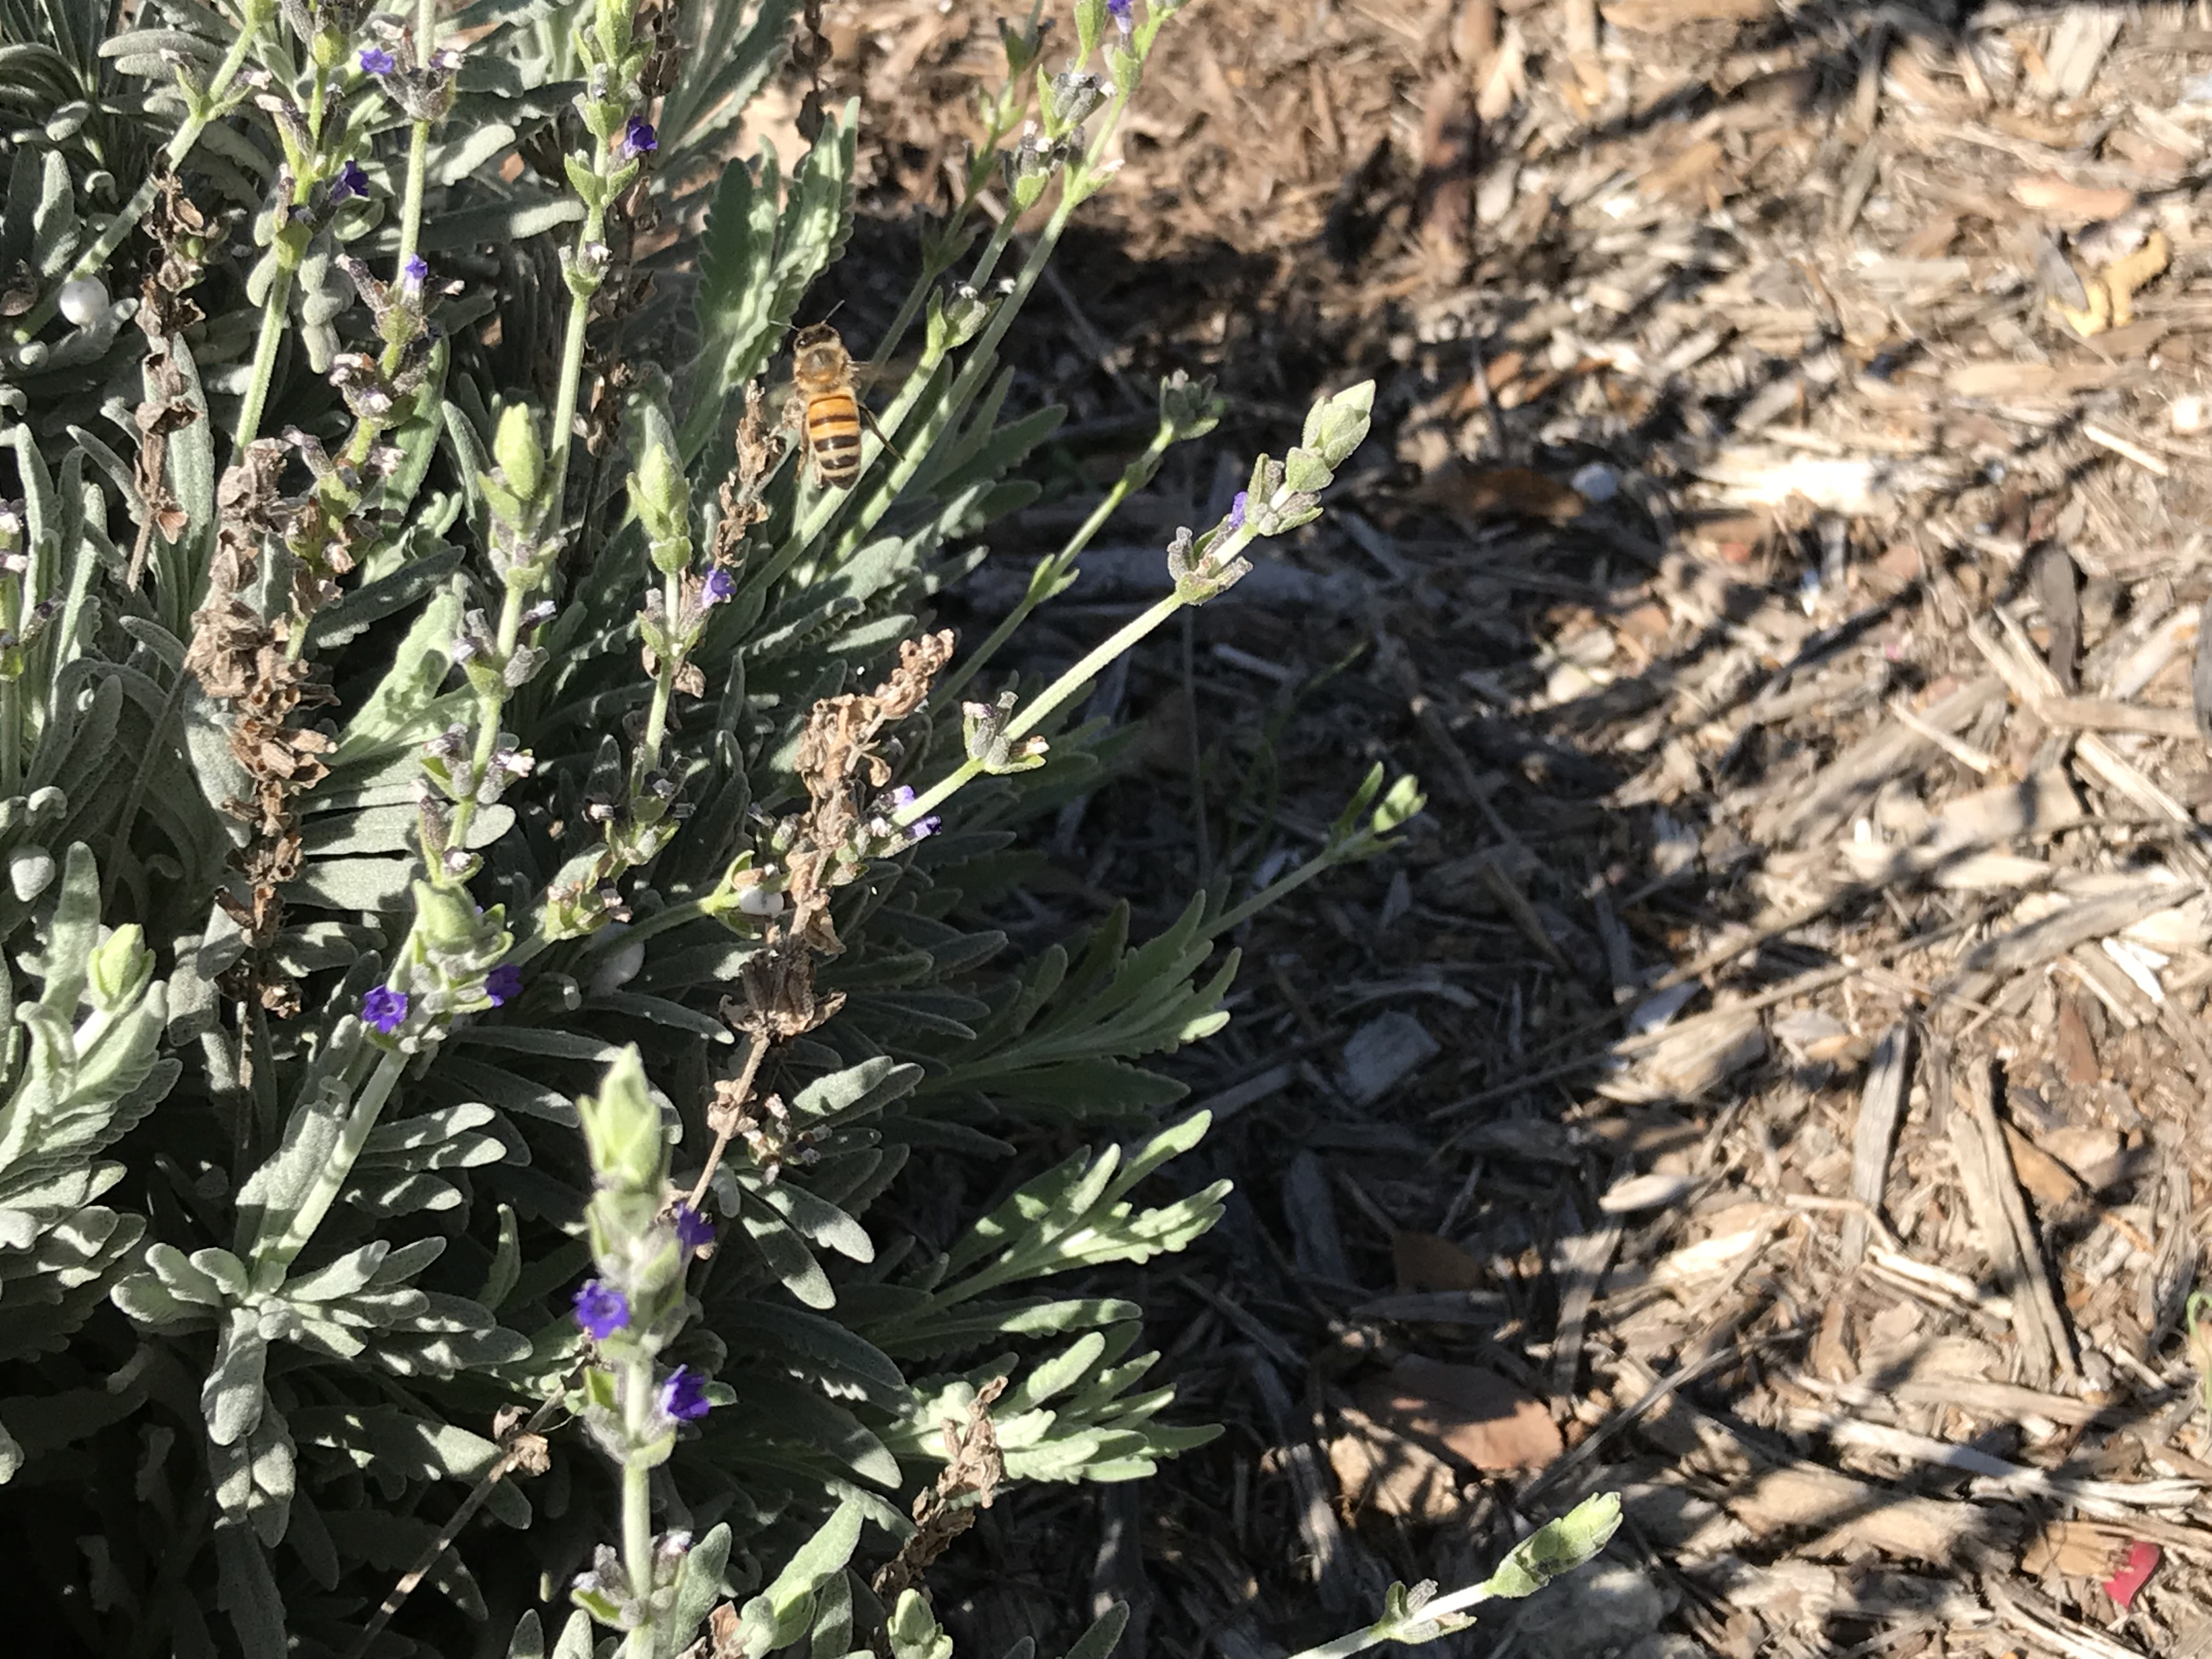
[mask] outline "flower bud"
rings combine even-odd
[[[1044,106],[1048,112],[1047,131],[1057,137],[1079,127],[1107,100],[1108,89],[1099,76],[1085,71],[1072,70],[1053,77],[1048,83],[1048,96]]]
[[[1375,387],[1373,380],[1362,382],[1316,405],[1309,413],[1301,439],[1302,447],[1318,451],[1323,462],[1332,471],[1346,459],[1365,438],[1371,416]]]
[[[1202,436],[1214,428],[1226,408],[1226,400],[1215,392],[1215,381],[1210,375],[1194,381],[1180,368],[1161,381],[1158,390],[1160,420],[1173,441],[1182,441]]]
[[[544,453],[534,414],[527,405],[515,403],[503,410],[493,446],[495,459],[503,474],[507,488],[523,501],[534,504],[543,485]]]
[[[649,1095],[638,1052],[635,1046],[627,1047],[609,1071],[598,1097],[580,1097],[576,1103],[592,1166],[601,1186],[641,1195],[650,1194],[656,1207],[665,1185],[666,1152],[661,1133],[660,1116]]]
[[[931,295],[926,337],[931,347],[948,351],[967,343],[984,327],[995,307],[993,301],[985,299],[971,284],[951,284]]]
[[[151,952],[144,947],[143,930],[135,923],[117,928],[91,952],[87,963],[89,995],[94,1008],[104,1013],[114,1013],[133,1006],[143,994],[151,978],[155,962]]]

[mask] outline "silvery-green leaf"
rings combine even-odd
[[[201,1391],[201,1404],[211,1441],[219,1445],[231,1445],[248,1434],[260,1419],[265,1396],[263,1381],[268,1344],[256,1328],[255,1316],[248,1310],[237,1310],[232,1313],[219,1338],[213,1365]]]
[[[731,1531],[727,1524],[719,1524],[695,1543],[683,1560],[667,1626],[673,1646],[689,1646],[689,1635],[704,1623],[709,1608],[720,1595],[722,1581],[731,1549]]]
[[[250,1528],[234,1526],[216,1528],[212,1537],[217,1561],[217,1605],[229,1619],[245,1659],[288,1659],[284,1606],[259,1540]]]

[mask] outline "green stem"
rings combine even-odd
[[[667,659],[657,661],[654,690],[641,742],[636,777],[638,784],[659,768],[669,711],[678,676],[685,659],[672,652]],[[664,613],[672,627],[682,603],[682,585],[677,574],[665,574],[663,587]]]
[[[586,963],[609,951],[633,946],[646,939],[708,915],[703,902],[696,899],[671,903],[631,924],[619,933],[603,932],[593,936],[583,947],[581,957]],[[511,955],[509,960],[519,959]]]
[[[273,377],[276,359],[285,330],[296,261],[287,261],[280,250],[278,267],[264,300],[248,386],[242,403],[234,435],[234,454],[241,455],[256,439]]]
[[[1057,554],[1040,562],[1023,599],[955,672],[939,683],[935,691],[940,703],[951,703],[1042,602],[1051,597],[1083,550],[1127,498],[1147,478],[1174,441],[1174,432],[1163,425],[1141,456],[1128,465],[1115,484]]]
[[[13,797],[18,793],[21,781],[21,712],[20,680],[10,677],[0,680],[0,799]]]
[[[476,812],[478,796],[498,746],[505,699],[504,679],[495,679],[491,685],[478,691],[476,741],[471,761],[468,793],[455,805],[447,845],[466,851],[467,836]],[[520,641],[530,588],[509,580],[506,586],[498,626],[495,662],[502,667],[512,658]],[[441,866],[431,872],[433,879],[443,884],[455,881]]]
[[[354,1103],[329,1158],[316,1173],[313,1185],[275,1242],[255,1246],[253,1271],[256,1288],[271,1291],[283,1284],[286,1271],[309,1242],[340,1194],[408,1062],[408,1057],[395,1049],[381,1054],[375,1070]]]
[[[565,498],[565,483],[577,406],[592,293],[573,293],[562,349],[561,374],[552,427],[552,450],[548,464],[556,505]],[[580,259],[585,248],[605,237],[605,210],[589,207],[585,225],[574,245]]]
[[[1178,593],[1170,593],[1098,644],[1011,720],[1004,735],[1015,739],[1032,731],[1084,689],[1100,672],[1190,602]]]
[[[1017,738],[1033,730],[1083,690],[1103,669],[1190,602],[1179,594],[1170,593],[1128,623],[1086,654],[1013,717],[1004,730],[1006,739]],[[912,825],[985,770],[982,762],[970,758],[896,814],[894,821],[902,826]]]
[[[1290,1659],[1343,1659],[1382,1643],[1405,1639],[1405,1629],[1389,1627],[1380,1622],[1332,1641],[1302,1650]],[[1495,1593],[1485,1583],[1478,1583],[1433,1601],[1419,1609],[1419,1624],[1436,1623],[1493,1598]]]
[[[1346,860],[1346,844],[1328,846],[1208,925],[1208,938],[1219,938],[1230,933],[1255,915]]]
[[[904,298],[890,326],[879,340],[872,367],[878,372],[886,367],[926,304],[930,291],[957,259],[950,256],[941,261],[930,261]],[[988,129],[975,154],[979,157],[996,157],[1000,146],[1012,134],[1029,108],[1030,81],[1026,75],[1013,78],[1000,89],[988,117]],[[986,167],[969,166],[962,198],[937,238],[941,247],[951,248],[978,203],[982,182],[990,175]],[[988,258],[995,263],[996,251],[987,251]],[[1003,235],[994,234],[994,242],[1003,244]]]
[[[650,1510],[650,1469],[642,1461],[634,1457],[624,1462],[622,1478],[623,1563],[633,1595],[641,1605],[649,1607],[653,1583],[652,1535]],[[637,1353],[623,1359],[619,1379],[626,1426],[632,1444],[641,1444],[649,1437],[653,1389],[653,1362],[649,1353]],[[653,1659],[656,1645],[656,1626],[649,1613],[645,1623],[632,1632],[623,1650],[632,1659]]]
[[[423,196],[425,191],[429,122],[421,120],[413,125],[402,211],[397,269],[402,271],[418,250]],[[426,64],[435,49],[437,19],[436,0],[418,0],[415,28],[416,52]]]

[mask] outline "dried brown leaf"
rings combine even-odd
[[[1437,1235],[1414,1231],[1400,1231],[1393,1237],[1393,1257],[1398,1285],[1407,1291],[1472,1291],[1484,1288],[1487,1278],[1480,1263],[1460,1245]]]
[[[1482,1471],[1500,1472],[1540,1468],[1559,1456],[1565,1446],[1559,1429],[1543,1404],[1497,1373],[1481,1367],[1449,1364],[1412,1356],[1399,1362],[1386,1376],[1373,1379],[1357,1391],[1361,1407],[1389,1429]]]
[[[1514,466],[1473,468],[1453,465],[1425,479],[1411,492],[1413,498],[1468,518],[1529,518],[1565,524],[1580,516],[1587,508],[1583,498],[1571,487],[1527,467]]]

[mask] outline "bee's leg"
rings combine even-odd
[[[883,430],[872,413],[866,405],[855,399],[855,406],[862,421],[884,449],[898,459],[904,460],[902,453]]]

